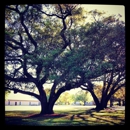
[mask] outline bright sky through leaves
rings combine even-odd
[[[106,13],[106,15],[119,15],[120,13],[121,17],[122,15],[121,20],[125,21],[125,6],[123,5],[102,5],[104,4],[100,5],[96,4],[97,5],[93,4],[83,4],[82,6],[86,8],[86,10],[90,11],[91,10],[95,10],[96,9],[100,11],[105,11]],[[26,99],[28,96],[30,100],[30,96],[25,95],[21,94],[16,94],[10,93],[8,97],[6,98],[10,97],[9,98],[13,97],[17,95],[17,98],[19,95],[19,99],[22,98],[20,99],[24,99],[24,95]],[[68,92],[70,92],[74,93],[76,90],[76,92],[80,90],[81,89],[73,89]]]

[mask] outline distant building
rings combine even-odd
[[[35,106],[40,105],[40,102],[37,100],[19,100],[13,99],[9,99],[5,101],[5,105],[8,106]]]
[[[22,94],[15,94],[12,92],[11,92],[5,101],[5,106],[35,106],[40,105],[40,101],[34,97]]]

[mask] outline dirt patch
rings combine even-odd
[[[62,114],[47,114],[43,116],[46,117],[59,117],[66,116],[68,115]]]
[[[50,118],[53,117],[51,118],[58,117],[68,116],[64,114],[46,114],[44,115],[36,114],[34,115],[28,115],[27,118],[29,118],[42,117]]]

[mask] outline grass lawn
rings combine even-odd
[[[104,125],[124,125],[125,123],[125,110],[103,110],[99,112],[97,112],[93,110],[55,110],[55,114],[42,116],[43,117],[31,117],[32,115],[37,114],[40,112],[38,111],[6,111],[5,114],[5,124],[8,125],[17,125],[34,126],[87,126]]]

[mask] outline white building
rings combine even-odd
[[[8,106],[8,105],[12,106],[16,105],[14,106],[21,106],[19,105],[24,106],[33,106],[40,105],[40,101],[35,98],[34,97],[23,94],[19,94],[18,92],[18,94],[14,94],[12,91],[8,96],[6,100],[5,98],[5,105]]]

